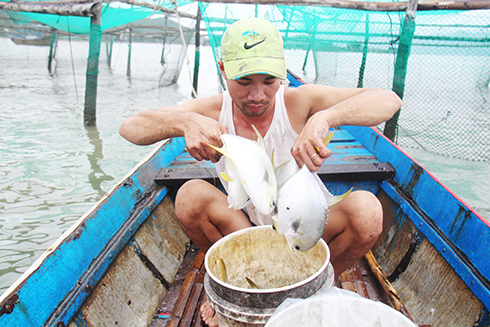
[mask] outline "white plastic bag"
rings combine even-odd
[[[355,293],[334,287],[319,290],[316,294],[306,299],[287,299],[278,307],[265,326],[266,327],[301,327],[305,326],[312,327],[413,327],[418,327],[401,313],[388,306],[383,303],[364,298]]]

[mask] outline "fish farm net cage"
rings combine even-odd
[[[249,17],[258,17],[271,20],[283,34],[287,69],[309,83],[324,84],[339,87],[375,87],[395,90],[404,100],[398,118],[376,127],[402,147],[415,147],[438,154],[469,160],[490,161],[490,9],[462,10],[393,10],[378,4],[403,4],[399,2],[322,1],[327,4],[370,4],[362,9],[341,8],[313,5],[278,5],[198,2],[217,65],[219,57],[220,41],[225,29],[235,21]],[[155,69],[154,63],[148,63],[147,70],[153,70],[160,87],[176,83],[185,57],[185,44],[193,44],[197,15],[184,15],[193,22],[183,26],[174,13],[195,2],[185,0],[173,2],[148,0],[142,1],[124,0],[124,2],[102,2],[101,30],[102,34],[100,42],[104,43],[109,66],[113,42],[150,42],[162,44],[161,70]],[[76,17],[0,10],[0,35],[26,42],[25,36],[47,36],[55,57],[57,40],[75,35],[87,39],[90,31],[90,17]],[[58,3],[77,5],[82,0],[66,0]],[[216,69],[221,86],[226,87]],[[435,2],[419,1],[419,5]],[[134,69],[131,74],[136,75],[138,70]],[[173,12],[172,19],[167,16]]]
[[[148,82],[156,81],[160,87],[168,86],[177,82],[186,56],[186,47],[192,42],[195,35],[196,8],[192,14],[185,13],[181,20],[191,20],[191,24],[181,24],[175,13],[181,8],[190,6],[193,1],[181,0],[175,2],[163,1],[137,2],[141,5],[134,5],[123,2],[102,2],[100,27],[96,42],[100,42],[100,47],[89,48],[89,37],[93,41],[92,36],[93,28],[90,17],[83,17],[72,14],[78,4],[87,4],[82,0],[66,0],[62,1],[44,1],[46,13],[49,12],[49,6],[58,3],[66,6],[67,15],[60,15],[35,12],[0,10],[0,36],[9,38],[16,44],[25,45],[50,46],[49,57],[49,67],[50,73],[55,73],[57,61],[70,60],[69,56],[58,55],[72,52],[72,43],[79,42],[77,49],[86,47],[89,57],[95,56],[103,60],[113,69],[115,65],[115,60],[111,60],[113,56],[113,45],[120,43],[125,45],[127,57],[127,75],[135,81]],[[161,47],[161,55],[150,58],[145,55],[145,62],[131,61],[131,55],[144,53],[150,43],[152,48]],[[119,50],[114,57],[121,54]],[[0,0],[0,3],[10,1]]]
[[[399,146],[421,148],[434,153],[469,160],[490,161],[490,10],[419,10],[407,19],[405,11],[361,10],[320,6],[289,6],[240,4],[200,3],[201,9],[216,60],[220,58],[219,50],[221,37],[225,29],[235,21],[249,17],[264,18],[274,23],[283,34],[287,69],[309,83],[323,84],[339,87],[375,87],[395,90],[404,100],[392,138]],[[387,130],[384,124],[376,127],[382,131]]]

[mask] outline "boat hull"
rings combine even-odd
[[[179,168],[197,167],[201,164],[187,156],[183,139],[175,139],[162,145],[147,157],[69,230],[0,298],[1,311],[0,324],[29,326],[54,325],[77,326],[81,324],[100,326],[124,323],[133,326],[149,326],[164,297],[180,278],[178,272],[190,245],[174,214],[173,197],[178,186],[164,186],[168,181],[157,180],[160,174],[168,175]],[[384,231],[372,251],[388,278],[386,283],[391,283],[417,324],[435,326],[490,326],[488,311],[488,289],[485,285],[487,273],[483,260],[473,260],[485,250],[476,246],[473,252],[464,248],[475,233],[471,233],[471,229],[479,228],[478,236],[484,240],[488,231],[486,222],[415,162],[389,141],[371,128],[345,127],[369,153],[361,155],[364,161],[370,160],[381,169],[392,166],[396,173],[361,180],[351,174],[345,174],[345,180],[332,179],[327,172],[322,176],[332,193],[340,193],[353,186],[376,193],[384,208]],[[358,154],[334,156],[332,165],[351,160],[360,160],[358,143],[351,147]],[[350,147],[339,140],[328,146],[345,149]],[[202,271],[201,265],[193,270],[193,280]],[[185,282],[181,292],[190,292],[189,286]],[[466,221],[459,221],[462,211]],[[447,223],[454,226],[447,232]],[[362,167],[352,165],[352,170]]]

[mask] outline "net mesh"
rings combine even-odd
[[[490,161],[489,91],[490,75],[490,10],[446,11],[419,11],[412,26],[413,38],[408,34],[408,51],[398,53],[401,37],[407,38],[407,34],[402,34],[405,13],[344,9],[325,7],[256,5],[200,3],[216,62],[220,57],[219,50],[221,37],[225,29],[237,20],[249,17],[258,17],[271,20],[283,34],[287,68],[308,83],[325,84],[338,87],[376,87],[386,89],[393,89],[394,80],[400,79],[400,72],[395,69],[397,55],[407,55],[406,77],[401,84],[404,102],[400,113],[395,140],[399,145],[420,148],[439,154],[470,160]]]
[[[114,42],[128,43],[128,59],[131,55],[131,50],[141,52],[147,43],[161,43],[162,51],[161,56],[154,58],[143,66],[138,63],[132,63],[135,69],[128,66],[127,75],[136,78],[147,78],[148,73],[140,73],[141,69],[154,72],[154,79],[158,79],[158,86],[166,86],[176,83],[180,75],[186,53],[186,48],[195,34],[195,21],[181,25],[175,14],[164,14],[157,9],[116,2],[102,4],[100,29],[102,39],[98,41],[106,51],[108,64],[111,66],[112,47]],[[58,40],[70,40],[70,42],[78,40],[88,40],[91,32],[91,17],[64,16],[49,14],[22,12],[4,11],[0,10],[0,36],[10,37],[15,44],[28,45],[51,46],[53,55],[59,56],[55,50],[58,46]],[[187,0],[180,0],[175,3],[149,0],[148,2],[139,2],[155,7],[160,7],[171,10],[184,8],[188,9],[192,2]],[[92,57],[99,58],[99,47],[93,47],[88,55],[90,64]],[[161,69],[155,69],[155,63],[161,63]],[[90,73],[97,74],[97,68]],[[194,8],[194,15],[198,9]],[[66,46],[65,42],[60,46]]]

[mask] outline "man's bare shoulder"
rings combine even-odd
[[[339,88],[327,85],[309,84],[307,85],[302,85],[296,88],[287,88],[285,94],[286,107],[288,105],[295,107],[307,107],[313,112],[328,108],[348,98],[361,92],[364,89],[350,88]]]
[[[308,84],[304,85],[301,85],[297,87],[287,87],[285,92],[286,96],[297,97],[326,96],[334,95],[336,93],[342,90],[348,90],[346,89],[340,89],[332,86],[315,84]]]
[[[217,94],[219,95],[215,95],[208,97],[203,97],[194,99],[186,102],[178,106],[182,110],[190,111],[195,112],[208,117],[218,120],[221,109],[223,98],[222,94]]]

